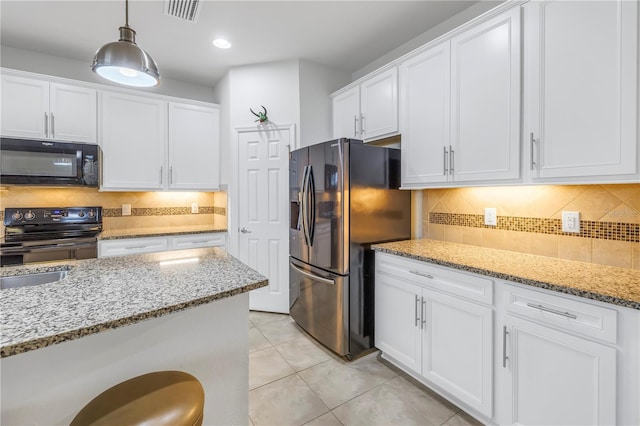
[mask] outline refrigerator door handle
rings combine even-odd
[[[290,266],[299,273],[307,277],[320,282],[331,285],[335,285],[335,284],[334,280],[333,280],[315,275],[309,272],[303,270],[294,265],[295,264],[290,263]]]
[[[315,234],[316,206],[315,184],[312,165],[309,167],[308,179],[309,183],[308,187],[311,203],[309,210],[309,224],[308,222],[309,230],[309,246],[313,246],[314,234]]]
[[[302,183],[301,208],[302,227],[305,243],[305,245],[309,246],[308,227],[308,216],[307,211],[308,207],[307,204],[307,188],[309,168],[311,166],[305,166],[304,169]]]

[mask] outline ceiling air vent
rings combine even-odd
[[[190,22],[196,22],[199,12],[200,0],[165,0],[164,5],[165,15],[171,16]]]

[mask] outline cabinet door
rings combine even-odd
[[[97,91],[85,88],[61,84],[51,83],[50,88],[50,137],[54,139],[81,142],[96,143],[97,137]]]
[[[616,349],[580,338],[511,316],[506,316],[505,325],[509,333],[510,343],[505,354],[508,358],[506,371],[511,383],[511,392],[505,393],[513,400],[502,403],[513,408],[511,423],[525,425],[616,425]]]
[[[185,104],[169,103],[169,188],[173,189],[194,190],[217,190],[219,186],[220,166],[220,113],[217,109]]]
[[[2,136],[14,136],[28,138],[43,139],[49,137],[49,82],[14,76],[1,75],[1,130]]]
[[[167,171],[165,167],[165,157],[167,140],[166,117],[166,103],[152,99],[115,93],[103,92],[101,96],[102,108],[102,122],[103,178],[102,188],[113,189],[153,190],[165,188]]]
[[[520,10],[516,7],[465,32],[451,40],[452,84],[451,112],[452,116],[452,148],[450,166],[454,171],[454,180],[459,181],[506,179],[519,178],[520,172]]]
[[[447,181],[448,165],[445,151],[449,145],[450,108],[450,43],[446,42],[400,64],[399,68],[401,113],[400,125],[402,137],[402,187],[418,186],[425,183]]]
[[[396,67],[386,71],[372,77],[363,82],[360,86],[361,134],[363,139],[370,139],[398,132],[398,77]]]
[[[345,137],[350,138],[360,138],[360,88],[357,86],[335,96],[332,100],[333,120],[333,138],[339,138]]]
[[[425,290],[424,297],[426,303],[425,310],[426,334],[423,345],[423,360],[422,375],[429,380],[486,416],[492,418],[493,376],[492,372],[493,354],[492,346],[493,314],[492,308],[469,302],[443,294]]]
[[[402,364],[407,368],[419,374],[421,373],[421,337],[422,333],[421,328],[421,288],[406,281],[377,272],[375,283],[375,346],[383,352]]]
[[[525,5],[526,80],[525,91],[527,124],[525,134],[533,156],[527,166],[533,169],[533,178],[546,178],[630,174],[638,172],[637,158],[638,86],[637,74],[638,60],[638,1],[535,1]]]

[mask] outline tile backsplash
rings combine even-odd
[[[7,207],[54,207],[77,206],[103,206],[103,226],[105,230],[117,230],[137,228],[175,226],[198,226],[209,225],[219,228],[227,228],[227,197],[225,192],[100,192],[95,189],[83,188],[47,188],[11,186],[0,188],[0,211]],[[122,216],[122,204],[131,204],[131,216]],[[191,213],[191,203],[198,203],[198,214]],[[4,233],[3,225],[0,225],[0,231]]]
[[[640,269],[640,184],[621,184],[617,185],[579,185],[431,189],[423,191],[423,236],[427,238],[528,253],[627,268]],[[562,232],[561,223],[561,211],[580,211],[581,230],[577,234]],[[496,207],[498,217],[497,226],[484,225],[484,207]]]

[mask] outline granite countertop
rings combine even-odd
[[[137,228],[110,230],[102,231],[98,238],[100,240],[123,239],[127,238],[146,237],[181,235],[209,233],[227,232],[227,228],[221,228],[208,225],[208,226],[195,226],[183,226],[161,227]]]
[[[375,245],[371,248],[377,251],[396,255],[519,283],[636,309],[640,309],[640,271],[528,254],[426,239],[416,239]]]
[[[68,275],[60,281],[29,287],[0,290],[1,358],[14,355],[167,314],[246,292],[268,285],[267,279],[220,248],[204,248],[84,260],[56,262],[0,268],[0,276],[17,275],[68,269]],[[198,259],[187,263],[165,262],[183,259]]]

